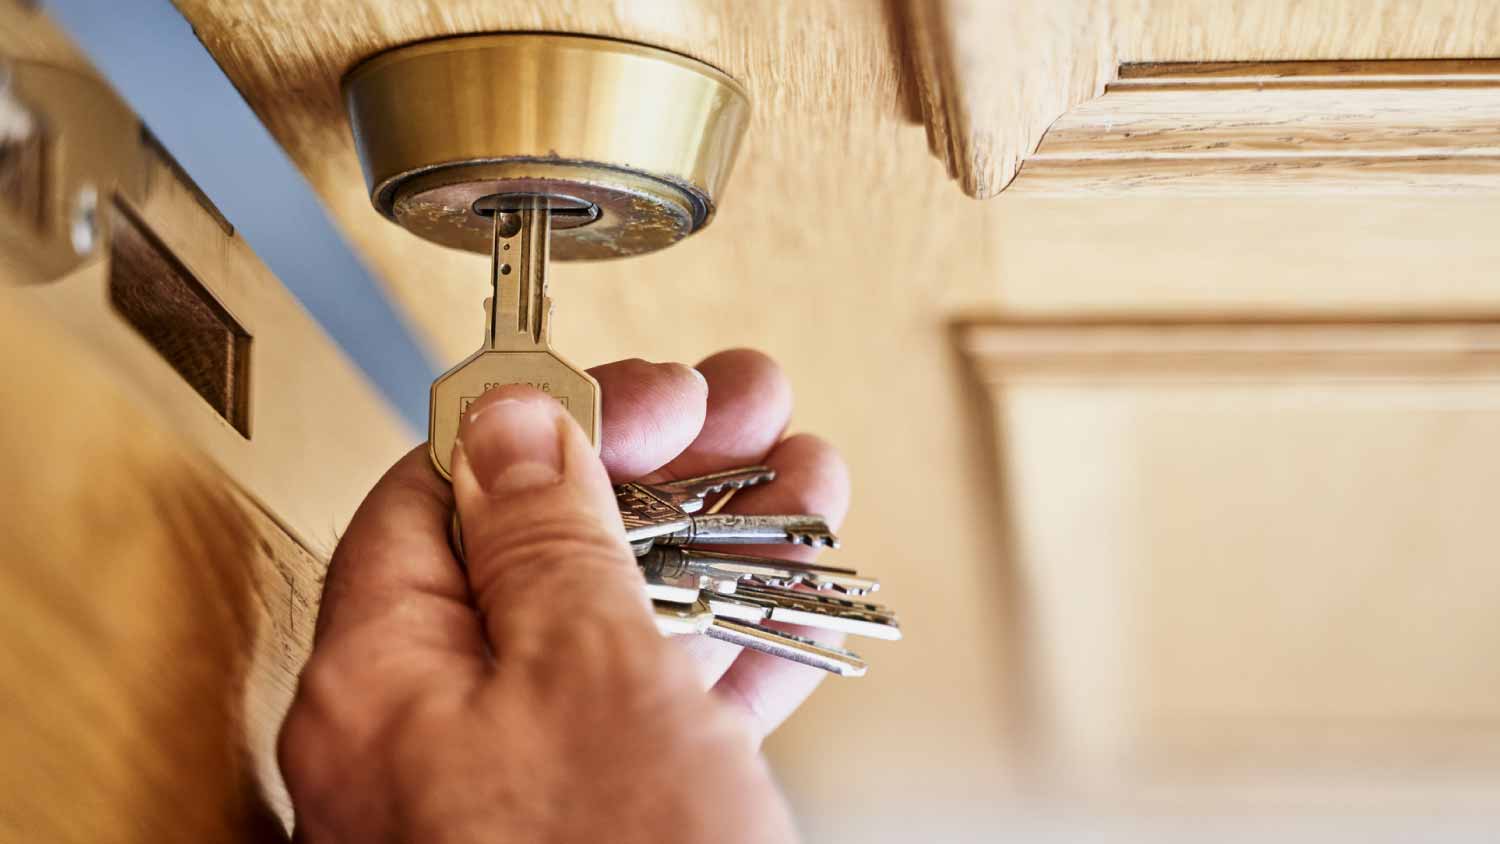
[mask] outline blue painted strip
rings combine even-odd
[[[436,372],[374,278],[337,231],[309,185],[197,39],[187,21],[165,0],[49,0],[42,8],[73,37],[253,249],[418,431],[426,428],[428,386]],[[135,7],[126,14],[121,5]]]

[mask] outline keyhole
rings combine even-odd
[[[552,228],[556,230],[581,227],[595,222],[602,215],[599,206],[591,201],[566,195],[549,193],[539,195],[546,197]],[[506,193],[485,196],[475,200],[471,207],[475,214],[489,218],[496,214],[514,214],[530,199],[539,194],[519,193]]]

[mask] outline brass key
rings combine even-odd
[[[548,197],[532,195],[496,197],[493,214],[491,277],[492,286],[485,342],[479,350],[434,381],[430,395],[429,449],[432,462],[443,476],[451,480],[451,456],[462,414],[485,392],[501,385],[526,383],[558,400],[578,422],[597,449],[599,445],[600,399],[598,383],[590,374],[566,361],[552,349],[550,341],[550,304],[546,277],[551,221]]]

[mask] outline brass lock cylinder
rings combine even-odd
[[[735,81],[710,65],[661,49],[611,39],[555,34],[494,34],[451,38],[403,46],[358,64],[344,79],[344,96],[372,202],[380,213],[423,238],[450,247],[489,254],[495,197],[541,193],[572,212],[554,218],[551,256],[558,260],[595,259],[641,254],[670,246],[711,221],[749,120],[749,98]]]

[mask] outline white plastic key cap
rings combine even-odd
[[[653,602],[653,611],[658,631],[663,635],[670,636],[703,634],[713,621],[713,614],[706,604],[700,601],[690,604],[683,604],[667,602]]]
[[[586,372],[565,360],[550,347],[550,303],[546,279],[550,217],[545,196],[509,197],[494,214],[491,272],[492,288],[484,347],[437,379],[432,385],[430,397],[429,442],[431,460],[442,475],[451,480],[451,457],[460,421],[470,404],[489,390],[502,385],[524,383],[556,398],[573,415],[597,449],[599,442],[600,400],[598,383]]]

